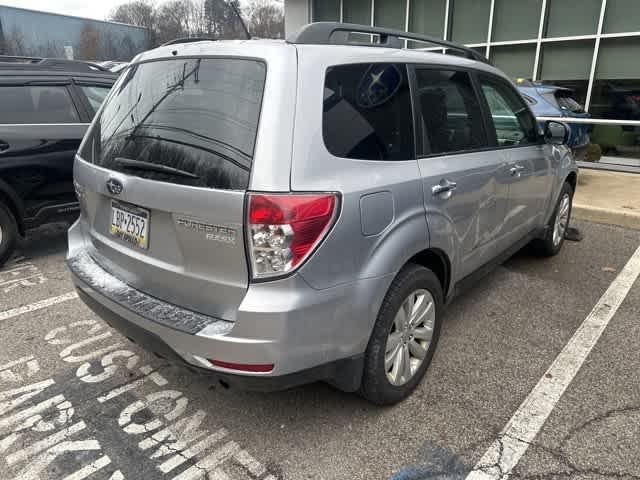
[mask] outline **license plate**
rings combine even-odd
[[[111,213],[110,234],[127,242],[138,248],[144,249],[148,249],[149,239],[149,211],[136,206],[115,201],[111,201]]]

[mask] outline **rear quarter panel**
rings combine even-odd
[[[298,92],[305,92],[298,95],[296,106],[296,126],[293,144],[291,175],[291,190],[296,191],[333,191],[341,194],[341,210],[336,224],[321,246],[301,269],[300,274],[313,288],[322,289],[363,279],[389,276],[396,273],[414,254],[428,247],[428,235],[423,202],[422,184],[417,162],[413,159],[397,161],[357,160],[334,157],[325,147],[322,129],[324,80],[326,69],[334,64],[394,61],[382,59],[374,53],[369,61],[363,54],[337,61],[330,55],[332,47],[306,48],[298,58]],[[369,208],[380,209],[380,217],[390,221],[372,221],[377,213]]]

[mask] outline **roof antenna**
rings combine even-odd
[[[238,18],[246,35],[246,37],[249,41],[252,38],[249,32],[245,22],[233,1],[234,0],[231,0],[226,4],[230,6]]]

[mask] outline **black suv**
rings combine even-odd
[[[26,230],[49,222],[71,220],[77,215],[79,209],[73,186],[72,171],[75,154],[90,122],[118,76],[99,66],[84,62],[55,59],[41,59],[0,56],[0,266],[10,257],[18,239]]]

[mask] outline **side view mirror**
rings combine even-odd
[[[570,131],[567,125],[563,123],[555,121],[546,121],[544,129],[544,137],[546,142],[553,145],[562,145],[567,143],[568,141]]]

